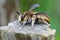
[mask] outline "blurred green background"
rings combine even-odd
[[[33,11],[42,12],[48,12],[48,14],[50,18],[51,27],[52,29],[56,29],[56,31],[55,40],[60,40],[60,0],[20,0],[20,11],[23,12],[29,9],[31,5],[35,4],[36,3],[41,4],[39,5],[41,6]]]

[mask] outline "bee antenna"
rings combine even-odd
[[[33,4],[30,8],[29,10],[33,10],[39,7],[41,5],[37,4]]]
[[[20,15],[20,13],[17,9],[16,13],[19,15]]]

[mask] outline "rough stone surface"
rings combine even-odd
[[[0,40],[54,40],[55,38],[54,37],[56,30],[55,29],[51,29],[50,30],[49,25],[44,24],[34,25],[33,29],[31,26],[32,25],[24,25],[24,26],[20,24],[20,22],[16,20],[16,21],[10,23],[6,26],[1,26],[0,29]]]

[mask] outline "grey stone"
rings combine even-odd
[[[21,23],[20,22],[16,20],[16,21],[10,23],[6,26],[1,26],[0,29],[0,39],[3,40],[55,40],[55,38],[54,37],[56,36],[54,36],[56,31],[55,29],[51,29],[49,26],[49,25],[44,24],[34,25],[34,27],[31,27],[31,25],[23,25],[25,26],[21,25]]]

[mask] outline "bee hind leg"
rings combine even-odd
[[[49,23],[46,21],[43,22],[48,25],[50,28],[50,23]]]

